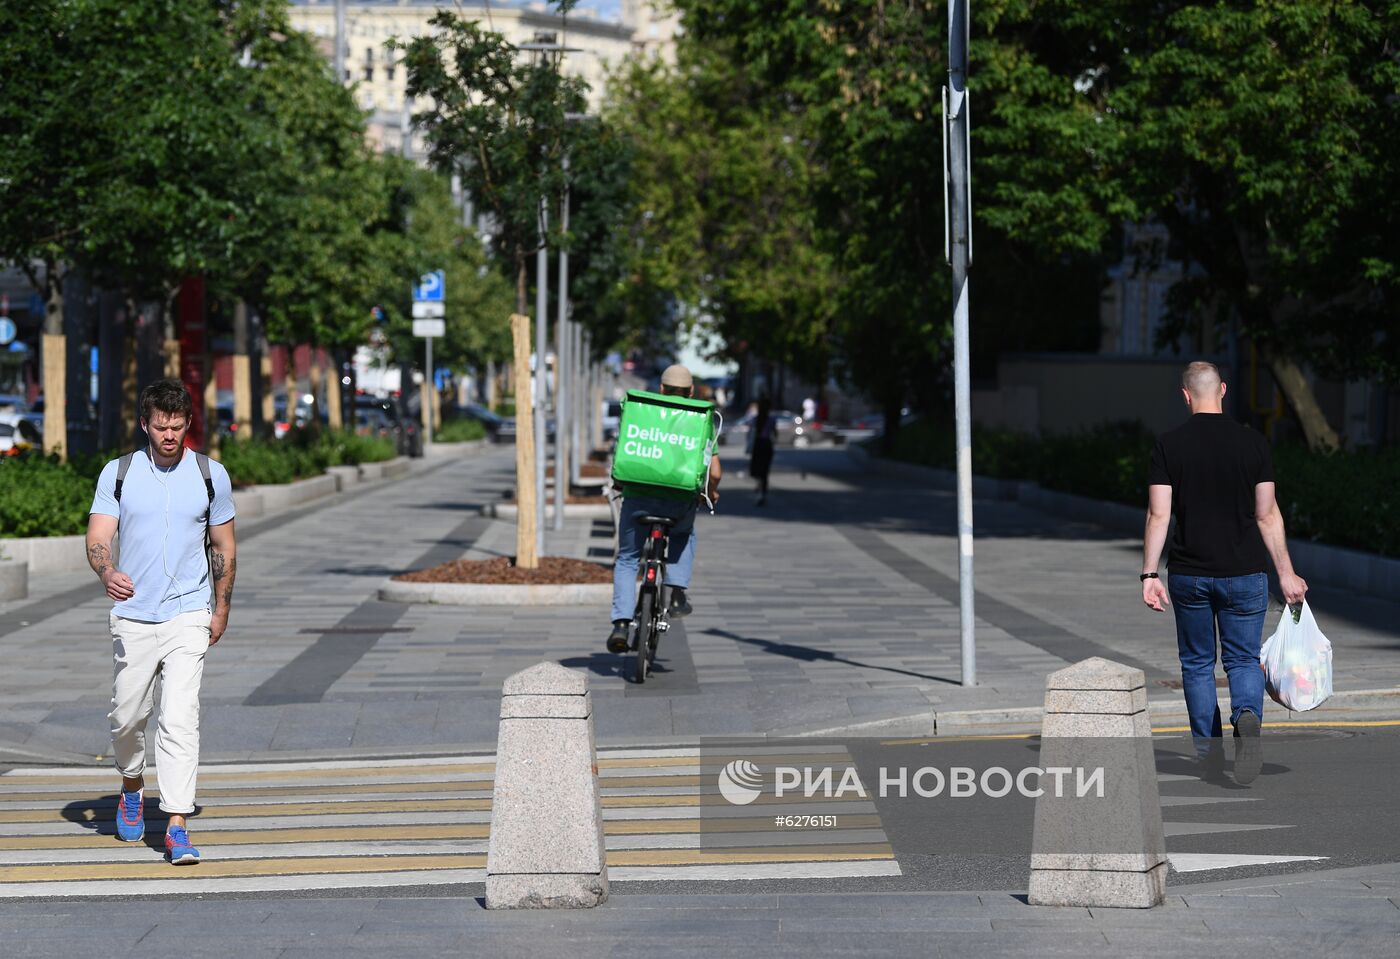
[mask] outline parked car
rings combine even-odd
[[[42,434],[22,413],[12,412],[0,412],[0,455],[14,455],[29,448],[42,446]]]
[[[459,418],[471,419],[481,423],[486,430],[489,439],[493,442],[500,442],[502,438],[500,434],[506,419],[478,404],[457,405],[455,412]]]
[[[422,435],[417,421],[407,416],[401,416],[398,401],[364,395],[355,397],[355,429],[358,434],[386,437],[392,439],[399,454],[417,457],[422,455]]]
[[[607,400],[603,402],[602,419],[602,433],[605,441],[611,441],[617,437],[620,422],[621,402],[614,400]]]

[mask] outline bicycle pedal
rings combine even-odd
[[[663,621],[657,624],[657,631],[663,633],[669,630],[669,623]]]

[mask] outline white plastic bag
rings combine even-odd
[[[1317,707],[1332,695],[1332,646],[1319,628],[1305,600],[1296,619],[1292,609],[1286,605],[1277,629],[1261,648],[1260,660],[1266,679],[1266,688],[1271,698],[1289,710],[1306,711]]]

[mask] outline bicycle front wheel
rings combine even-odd
[[[653,590],[648,589],[643,591],[638,603],[637,618],[637,638],[634,671],[634,681],[639,684],[644,683],[650,668],[651,655],[654,648],[654,622],[655,596]]]

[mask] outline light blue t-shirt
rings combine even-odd
[[[182,613],[211,608],[208,560],[205,550],[205,513],[209,511],[209,526],[218,526],[235,519],[230,476],[216,460],[208,462],[215,493],[212,505],[193,451],[186,449],[180,462],[167,469],[156,466],[144,449],[135,453],[124,479],[120,504],[114,496],[118,460],[107,463],[100,475],[90,512],[119,518],[117,568],[131,578],[135,592],[131,599],[114,604],[113,611],[124,618],[163,623]]]

